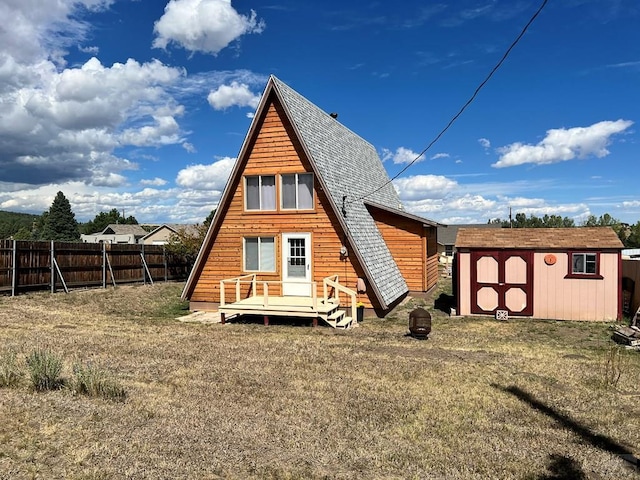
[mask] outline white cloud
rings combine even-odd
[[[429,158],[432,160],[434,160],[442,158],[450,158],[450,154],[446,153],[438,153]]]
[[[161,178],[157,177],[156,177],[152,179],[144,179],[140,180],[140,185],[147,186],[163,186],[167,184],[167,181]]]
[[[402,201],[408,200],[423,199],[441,199],[459,187],[458,183],[443,176],[431,175],[417,175],[415,176],[405,177],[394,180],[394,185]]]
[[[221,85],[215,90],[209,93],[207,99],[210,105],[216,110],[223,110],[231,106],[250,107],[254,109],[258,106],[261,96],[257,94],[252,93],[248,85],[244,83],[239,83],[234,81],[229,85]]]
[[[170,116],[159,116],[154,117],[155,125],[149,125],[137,128],[126,129],[119,137],[120,142],[125,145],[144,146],[156,146],[180,143],[182,142],[180,127],[174,117]]]
[[[179,186],[195,190],[212,190],[221,191],[225,186],[235,162],[235,158],[225,157],[209,165],[192,165],[180,170],[175,181]]]
[[[491,146],[491,144],[489,140],[485,138],[479,138],[478,141],[481,146],[485,149],[489,149]]]
[[[498,168],[508,167],[530,163],[540,165],[554,163],[592,156],[600,158],[610,154],[606,147],[610,144],[612,136],[622,132],[631,126],[633,122],[621,119],[616,121],[602,121],[587,127],[577,127],[566,129],[549,129],[545,138],[536,145],[528,145],[517,142],[498,149],[501,154],[500,160],[491,166]]]
[[[91,46],[85,47],[80,46],[79,45],[78,50],[84,53],[88,53],[95,56],[99,53],[99,47],[95,46]]]
[[[93,57],[83,65],[58,72],[49,61],[21,66],[23,85],[0,92],[0,165],[6,181],[33,183],[62,182],[69,180],[114,184],[122,180],[116,176],[104,176],[110,172],[118,176],[118,166],[130,167],[125,160],[115,158],[111,152],[116,148],[130,145],[143,146],[163,145],[182,142],[181,130],[173,116],[182,114],[183,108],[167,93],[166,88],[181,80],[183,70],[165,66],[157,61],[141,64],[133,60],[106,67]]]
[[[395,152],[387,149],[382,149],[382,160],[385,161],[391,159],[394,164],[406,164],[410,163],[418,158],[419,154],[415,152],[410,149],[403,147],[398,147]],[[421,161],[425,158],[423,154],[417,161]]]
[[[153,47],[165,49],[172,42],[191,52],[201,52],[215,55],[235,40],[243,35],[251,33],[261,33],[265,27],[264,20],[258,20],[255,11],[251,10],[249,15],[241,15],[231,6],[231,0],[170,0],[166,6],[164,14],[154,25],[154,32],[156,36],[153,42]]]
[[[192,153],[196,153],[197,151],[194,145],[188,142],[184,142],[183,141],[182,146],[187,152]]]

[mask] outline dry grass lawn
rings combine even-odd
[[[251,478],[284,479],[442,478],[603,479],[637,478],[640,472],[618,454],[640,455],[640,353],[612,348],[608,324],[520,320],[501,322],[485,318],[451,318],[434,308],[434,301],[413,299],[384,320],[368,318],[359,328],[343,331],[279,323],[266,327],[258,323],[204,325],[176,322],[174,317],[186,313],[179,299],[182,283],[53,294],[45,293],[0,298],[0,353],[16,351],[26,375],[17,387],[0,388],[0,479],[58,478],[73,479]],[[72,394],[68,389],[39,393],[29,390],[24,359],[35,347],[48,347],[65,358],[64,376],[69,378],[74,361],[89,361],[113,373],[129,395],[124,403]],[[407,336],[407,311],[424,304],[433,314],[433,334],[422,342]],[[616,386],[608,385],[607,359],[613,360],[620,377]]]

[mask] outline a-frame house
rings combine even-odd
[[[259,297],[248,313],[275,314],[303,298],[312,299],[312,308],[340,300],[342,307],[353,307],[353,299],[383,316],[411,291],[426,292],[436,284],[438,274],[437,255],[437,223],[405,212],[374,147],[272,75],[266,87],[184,291],[183,298],[188,299],[192,310],[220,309],[223,313],[244,313],[231,307],[250,297]],[[318,317],[328,320],[327,311]]]

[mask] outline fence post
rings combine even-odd
[[[16,295],[17,280],[17,240],[13,240],[12,261],[12,285],[11,289],[12,293],[12,297]]]
[[[168,280],[168,267],[166,253],[166,245],[164,244],[162,245],[163,251],[163,255],[164,275],[164,281],[167,282]]]
[[[144,244],[140,244],[141,246],[141,261],[142,275],[143,285],[146,285],[146,276],[145,267],[144,248]]]
[[[107,267],[106,262],[106,243],[102,241],[102,286],[105,290],[106,288],[106,271]]]
[[[54,267],[55,261],[54,240],[51,240],[50,245],[50,253],[51,257],[50,262],[50,287],[51,293],[55,293],[55,265]]]

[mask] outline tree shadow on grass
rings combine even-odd
[[[628,447],[605,435],[595,433],[584,425],[559,412],[537,399],[529,393],[516,386],[512,386],[506,387],[492,383],[491,386],[506,393],[513,395],[520,400],[528,404],[534,409],[548,416],[556,421],[565,428],[569,429],[593,446],[605,451],[619,456],[624,460],[638,469],[640,469],[640,461]],[[552,469],[562,461],[576,463],[568,457],[552,456],[552,462],[550,466]],[[549,477],[541,477],[542,479],[583,478],[585,477],[572,477],[553,476]]]

